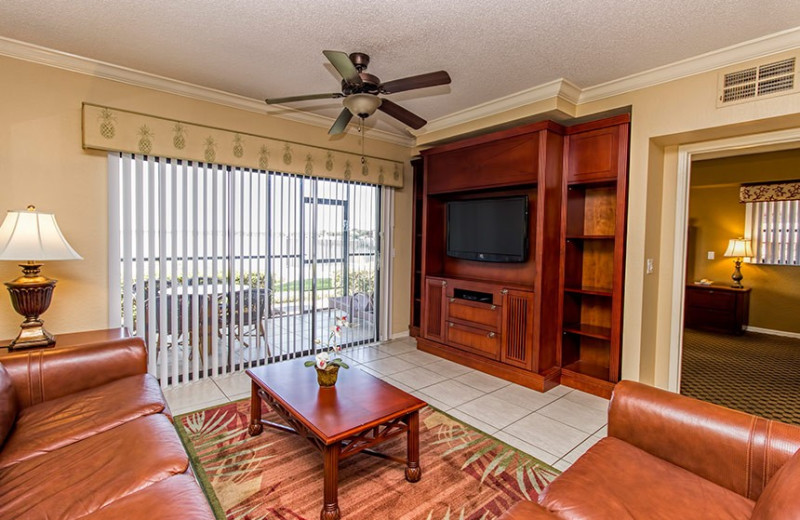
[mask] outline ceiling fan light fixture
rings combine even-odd
[[[352,94],[346,97],[343,102],[344,106],[353,114],[363,119],[373,114],[378,108],[381,105],[382,101],[378,96],[372,94],[358,93],[356,94]]]

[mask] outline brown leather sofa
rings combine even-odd
[[[501,520],[543,519],[600,519],[617,520],[640,519],[733,519],[784,520],[800,518],[800,452],[800,427],[768,420],[629,381],[623,381],[616,386],[609,407],[608,435],[591,448],[542,492],[537,503],[521,502],[502,515]]]
[[[90,520],[113,519],[170,519],[213,520],[214,516],[189,467],[189,460],[171,421],[170,413],[156,379],[146,373],[146,353],[143,341],[122,336],[117,339],[66,347],[0,354],[0,519]]]

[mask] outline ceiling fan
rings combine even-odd
[[[418,129],[425,125],[427,121],[390,100],[378,96],[378,94],[389,94],[416,89],[448,84],[452,81],[447,71],[439,71],[404,78],[382,83],[379,78],[366,72],[370,59],[367,54],[356,52],[349,55],[340,51],[326,50],[322,52],[342,77],[342,92],[306,95],[267,99],[266,104],[280,104],[291,102],[319,99],[331,99],[344,98],[344,108],[328,132],[332,135],[343,133],[354,114],[363,119],[379,110],[413,128]]]

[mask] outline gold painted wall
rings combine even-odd
[[[51,307],[43,317],[49,330],[55,333],[104,328],[108,325],[107,161],[105,152],[83,151],[81,144],[81,103],[85,101],[197,123],[360,153],[359,139],[352,135],[331,140],[326,129],[206,102],[5,57],[0,58],[0,217],[9,209],[18,209],[34,203],[41,210],[55,213],[65,237],[83,257],[83,261],[53,262],[45,265],[43,273],[59,280]],[[407,332],[410,258],[410,232],[406,233],[410,219],[410,150],[406,147],[368,139],[366,145],[369,154],[405,162],[406,188],[396,192],[395,211],[399,231],[395,236],[395,278],[392,284],[392,332]],[[5,294],[0,299],[0,338],[15,337],[22,318],[13,311]],[[0,281],[12,280],[21,273],[12,262],[0,262]]]
[[[687,282],[706,278],[723,283],[731,283],[730,275],[733,271],[733,259],[723,257],[729,239],[744,235],[745,205],[739,202],[739,185],[744,182],[752,182],[797,179],[800,175],[800,150],[784,151],[694,162],[692,166],[689,212],[689,235],[687,259]],[[743,263],[741,270],[744,277],[743,285],[752,288],[750,303],[750,326],[788,332],[800,332],[800,266],[759,265]],[[708,251],[715,251],[715,260],[707,260]]]

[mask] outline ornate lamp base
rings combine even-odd
[[[741,259],[737,259],[734,263],[735,263],[735,270],[731,277],[734,282],[730,287],[737,288],[743,288],[741,281],[743,278],[743,276],[740,269],[741,265]]]
[[[43,321],[39,319],[39,315],[44,313],[50,305],[54,287],[58,281],[44,277],[39,274],[41,264],[22,264],[24,275],[5,284],[9,291],[12,304],[16,312],[25,317],[19,335],[9,346],[11,350],[31,348],[51,347],[55,345],[55,337],[44,329]]]

